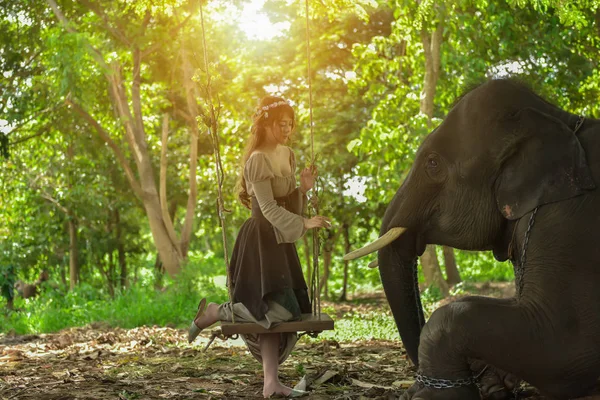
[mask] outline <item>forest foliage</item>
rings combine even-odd
[[[49,271],[50,281],[43,284],[63,301],[74,292],[83,300],[88,292],[101,293],[106,299],[140,295],[143,303],[145,290],[172,290],[176,293],[212,292],[217,299],[226,299],[223,237],[217,204],[218,180],[214,135],[218,133],[218,149],[222,161],[225,231],[230,253],[237,230],[249,213],[236,199],[235,187],[240,167],[239,163],[255,105],[267,93],[291,99],[297,112],[298,126],[293,143],[301,167],[311,162],[308,59],[312,89],[315,162],[319,170],[318,193],[320,213],[332,218],[333,228],[320,231],[323,296],[347,298],[350,294],[380,289],[378,271],[366,268],[368,259],[346,264],[340,259],[345,252],[377,237],[384,208],[404,179],[422,138],[445,117],[456,98],[471,86],[493,77],[519,78],[550,101],[574,113],[600,118],[600,0],[453,0],[335,0],[309,1],[310,56],[307,52],[305,1],[296,0],[266,0],[262,9],[263,28],[276,27],[271,36],[260,36],[246,24],[256,2],[241,0],[182,1],[32,0],[22,1],[0,0],[0,60],[2,71],[0,101],[0,285],[4,303],[13,296],[12,286],[18,278],[32,283],[42,271]],[[455,251],[458,268],[464,280],[511,280],[512,266],[494,261],[492,254]],[[439,74],[435,87],[431,122],[421,109],[426,71],[426,36],[439,43]],[[308,276],[311,250],[309,238],[297,243]],[[183,323],[170,320],[157,311],[156,324]],[[181,307],[194,307],[195,300],[181,300]],[[196,284],[188,290],[181,289],[182,280]],[[72,315],[73,324],[87,322]],[[87,305],[73,302],[84,313]]]

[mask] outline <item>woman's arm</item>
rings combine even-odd
[[[298,215],[304,216],[306,212],[306,207],[308,202],[307,195],[303,193],[300,187],[296,187],[296,189],[290,193],[288,197],[289,201],[288,209],[292,212]]]
[[[259,204],[261,211],[267,220],[272,224],[275,229],[276,236],[278,243],[289,243],[294,242],[300,238],[306,231],[303,217],[297,213],[293,213],[278,205],[274,197],[270,180],[264,180],[252,183],[254,194]]]

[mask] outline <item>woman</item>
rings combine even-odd
[[[246,207],[252,210],[252,216],[242,226],[235,242],[230,265],[230,272],[233,302],[220,305],[213,303],[206,305],[205,298],[200,302],[199,310],[190,328],[189,341],[193,341],[201,330],[220,320],[231,321],[234,313],[236,322],[255,322],[268,329],[274,324],[300,318],[300,313],[310,313],[311,309],[305,282],[294,242],[300,238],[308,229],[330,226],[329,219],[320,215],[306,220],[301,214],[306,204],[306,192],[313,188],[316,171],[306,168],[300,173],[300,187],[296,186],[295,170],[296,164],[294,153],[286,145],[295,127],[294,110],[283,98],[269,96],[262,99],[253,119],[251,134],[243,159],[239,188],[239,198]],[[277,393],[290,397],[299,397],[306,393],[285,386],[279,381],[278,366],[288,357],[298,337],[295,333],[274,334],[242,335],[251,352],[263,365],[264,379],[263,394],[265,399]]]

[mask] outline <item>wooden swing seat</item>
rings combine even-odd
[[[302,332],[319,333],[326,330],[334,330],[334,322],[327,314],[321,313],[320,316],[308,313],[302,315],[300,320],[286,322],[280,323],[270,329],[266,329],[256,323],[240,322],[233,323],[231,322],[221,322],[221,331],[223,335],[228,336],[239,334],[256,334],[275,333],[298,332]]]

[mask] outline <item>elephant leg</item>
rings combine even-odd
[[[569,334],[568,330],[550,322],[548,310],[532,312],[529,308],[518,304],[515,300],[470,297],[450,304],[435,311],[421,333],[419,352],[419,373],[425,377],[453,381],[469,379],[471,375],[469,359],[478,359],[524,379],[540,389],[545,394],[561,398],[585,393],[593,385],[598,374],[598,356],[594,354],[589,355],[590,349],[595,350],[595,346]],[[476,385],[439,389],[416,384],[412,394],[407,395],[406,399],[420,399],[457,398],[459,393]],[[466,394],[461,397],[465,400],[480,399],[478,394]]]
[[[515,388],[519,385],[521,380],[516,376],[489,364],[487,364],[480,360],[470,361],[470,368],[478,384],[480,393],[483,399],[490,400],[507,400],[513,398]]]

